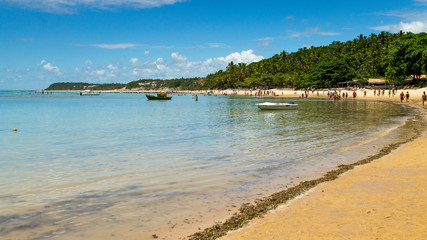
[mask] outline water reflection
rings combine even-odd
[[[398,105],[377,102],[313,100],[292,99],[299,105],[299,110],[283,111],[260,111],[255,104],[266,100],[272,102],[285,100],[238,97],[199,97],[198,103],[187,97],[174,96],[172,101],[164,102],[146,101],[144,95],[108,95],[88,100],[76,96],[69,95],[58,97],[42,98],[22,104],[23,98],[8,98],[12,107],[20,106],[20,113],[10,111],[4,103],[0,109],[0,126],[10,122],[21,123],[24,130],[19,135],[11,136],[4,132],[0,148],[0,238],[23,239],[64,239],[79,238],[104,239],[126,233],[126,239],[149,239],[154,231],[172,226],[190,217],[200,221],[200,215],[205,216],[231,207],[249,199],[255,199],[260,192],[291,184],[297,176],[309,175],[323,168],[331,167],[343,161],[352,161],[351,157],[340,155],[345,147],[354,145],[366,138],[393,127],[405,118],[407,112]],[[360,145],[366,154],[376,150]],[[23,120],[21,112],[28,117]],[[376,142],[377,146],[386,143]]]

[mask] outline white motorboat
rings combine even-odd
[[[93,92],[89,90],[87,90],[83,92],[80,92],[80,96],[96,96],[100,95],[100,92]]]
[[[296,109],[298,108],[298,104],[294,104],[293,102],[287,103],[281,103],[263,102],[265,103],[261,103],[255,104],[262,110],[291,110]]]

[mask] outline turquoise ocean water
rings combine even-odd
[[[173,95],[172,101],[147,101],[144,94],[105,93],[99,96],[80,96],[76,93],[35,94],[31,91],[0,91],[0,239],[152,239],[154,234],[165,239],[176,239],[180,235],[211,225],[236,211],[240,205],[297,183],[298,179],[312,178],[340,164],[352,162],[377,152],[381,147],[403,137],[399,130],[406,120],[412,117],[410,109],[402,105],[379,102],[345,100],[336,102],[326,99],[293,99],[300,107],[294,111],[259,111],[255,104],[264,101],[287,102],[291,99],[252,98],[239,96],[200,96],[197,102],[190,96]]]

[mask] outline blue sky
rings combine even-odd
[[[362,34],[366,35],[383,31],[396,32],[400,31],[425,32],[427,28],[427,0],[395,0],[321,1],[307,0],[303,1],[271,0],[256,1],[230,0],[77,0],[0,0],[0,89],[6,90],[19,89],[43,89],[56,82],[125,83],[135,80],[153,78],[166,79],[184,77],[201,77],[225,68],[229,61],[249,63],[270,57],[282,51],[294,52],[303,47],[327,45],[333,41],[344,41],[351,40]]]

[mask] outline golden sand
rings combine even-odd
[[[406,95],[407,91],[410,95],[408,103],[413,103],[420,104],[423,92],[427,92],[427,88],[416,88],[418,89],[413,89],[397,90],[393,96],[392,92],[389,96],[389,91],[387,90],[378,95],[378,90],[368,89],[359,89],[355,90],[357,100],[376,100],[383,101],[400,102],[400,95],[402,92]],[[279,89],[271,89],[267,90],[261,90],[262,96],[288,97],[300,98],[305,91],[303,90]],[[214,90],[213,93],[216,94],[232,94],[253,96],[260,91],[257,90]],[[328,90],[316,90],[308,92],[308,98],[314,98],[318,97],[323,98],[327,97]],[[340,94],[347,93],[349,99],[353,99],[353,90],[338,90]],[[202,94],[206,93],[206,91],[193,91],[191,92]],[[406,99],[402,102],[406,103]]]
[[[271,212],[263,218],[255,219],[246,227],[230,233],[221,240],[279,239],[427,239],[427,135],[416,140],[403,145],[390,154],[368,164],[360,166],[344,174],[334,181],[323,183],[313,189],[299,198],[295,199]]]

